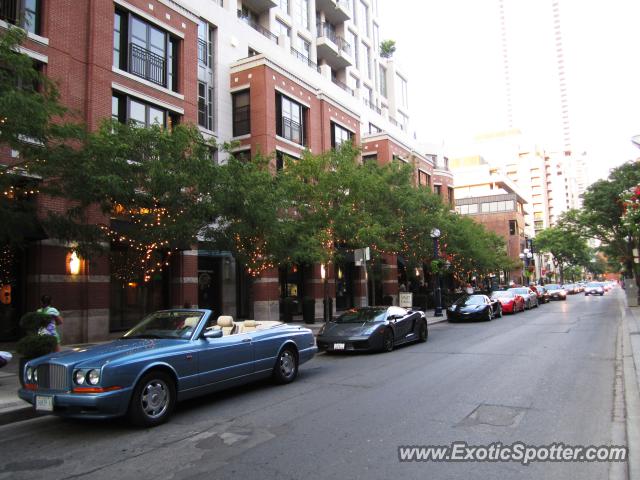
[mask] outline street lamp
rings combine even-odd
[[[331,315],[329,311],[330,307],[330,304],[328,296],[328,285],[327,270],[324,263],[320,265],[320,272],[321,278],[323,282],[324,295],[323,304],[323,320],[325,323],[329,321]]]
[[[438,268],[436,275],[434,286],[434,293],[435,305],[434,316],[437,317],[443,316],[442,311],[441,294],[440,277],[440,273]],[[439,256],[439,240],[441,233],[438,228],[432,228],[430,235],[433,240],[433,244],[434,250],[433,254],[434,260],[438,260]]]

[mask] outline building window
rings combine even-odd
[[[198,25],[198,60],[200,65],[206,67],[213,67],[213,51],[212,46],[213,36],[213,32],[208,23],[201,20]]]
[[[293,7],[293,17],[295,22],[303,27],[308,30],[309,28],[309,0],[294,0]]]
[[[360,1],[360,9],[358,13],[358,23],[362,31],[366,32],[367,37],[370,35],[369,24],[369,8],[364,2]]]
[[[382,129],[373,124],[374,123],[369,123],[369,134],[380,133],[382,132]]]
[[[386,69],[383,65],[379,65],[379,78],[380,76],[379,83],[380,93],[383,97],[387,98],[387,88]]]
[[[431,177],[428,173],[421,170],[418,170],[418,182],[419,186],[428,187],[432,186],[431,185]]]
[[[332,148],[337,148],[343,143],[347,141],[352,141],[354,134],[350,131],[334,122],[331,122],[332,144]]]
[[[283,35],[290,38],[291,34],[291,28],[286,24],[280,20],[276,18],[275,25],[276,25],[276,29],[275,34],[279,37]]]
[[[397,74],[396,75],[396,89],[397,87],[396,97],[399,101],[400,106],[407,107],[408,105],[408,95],[407,82],[404,78]]]
[[[306,145],[305,125],[305,117],[307,109],[297,102],[277,92],[276,97],[276,131],[277,135],[295,143],[302,145]]]
[[[372,79],[371,62],[371,55],[370,50],[371,50],[369,46],[363,43],[362,45],[363,59],[362,58],[363,64],[363,68],[366,74],[367,78]]]
[[[442,188],[441,185],[434,185],[434,193],[439,196],[441,196],[442,192]]]
[[[248,148],[246,149],[232,152],[233,157],[237,160],[243,163],[247,163],[251,161],[251,150],[252,149]]]
[[[453,205],[454,201],[454,189],[451,187],[447,187],[448,193],[448,198],[449,202]]]
[[[349,30],[347,35],[352,37],[349,38],[349,43],[354,46],[353,55],[353,57],[355,61],[355,65],[356,69],[360,70],[360,56],[359,51],[360,53],[358,37]]]
[[[518,227],[517,222],[516,220],[509,220],[509,235],[517,235],[518,231]]]
[[[209,130],[213,130],[213,88],[208,86],[205,82],[198,82],[198,124],[203,127]]]
[[[306,61],[308,62],[310,61],[311,49],[311,44],[308,40],[303,37],[299,35],[298,36],[298,48],[300,53],[304,56]]]
[[[129,122],[142,127],[148,127],[157,125],[170,128],[178,122],[178,116],[175,114],[152,104],[125,95],[115,94],[112,95],[112,119],[122,122]]]
[[[27,31],[34,34],[41,34],[41,0],[0,0],[0,20],[4,20],[8,23],[22,27]]]
[[[250,134],[250,93],[249,89],[244,91],[232,94],[233,124],[233,136],[235,137]]]
[[[114,17],[114,43],[113,47],[114,59],[114,66],[158,85],[177,91],[178,78],[177,73],[177,64],[178,40],[159,28],[128,12],[116,10]]]
[[[362,161],[364,165],[372,164],[375,165],[378,163],[377,154],[367,154],[362,156]]]
[[[279,3],[278,1],[281,10],[286,13],[288,14],[289,12],[289,0],[279,0]]]
[[[282,151],[276,150],[276,171],[282,171],[284,168],[284,154]]]

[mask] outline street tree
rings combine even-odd
[[[45,179],[41,188],[43,194],[64,200],[64,208],[49,210],[43,224],[51,236],[75,245],[78,252],[86,257],[111,249],[112,273],[123,280],[149,280],[152,275],[167,266],[172,253],[182,249],[188,249],[197,242],[197,234],[210,223],[216,212],[209,192],[215,182],[216,168],[211,159],[211,149],[194,126],[177,125],[170,129],[157,125],[146,128],[133,123],[124,124],[109,119],[95,132],[87,133],[80,144],[69,144],[43,150],[37,171]]]
[[[589,265],[591,257],[589,249],[585,239],[569,229],[559,226],[555,226],[543,230],[536,235],[535,242],[536,247],[540,252],[552,254],[557,262],[560,272],[560,282],[564,283],[564,272],[566,267],[571,266],[584,266]]]

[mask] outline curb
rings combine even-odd
[[[639,322],[639,312],[635,312],[632,308],[626,306],[626,301],[622,311],[624,317],[623,328],[624,333],[623,344],[625,399],[627,444],[629,453],[628,464],[628,480],[640,480],[640,459],[637,455],[640,450],[640,373],[638,369],[640,365],[640,349],[636,340],[640,335]]]

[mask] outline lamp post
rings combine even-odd
[[[320,270],[321,278],[323,282],[323,320],[325,323],[329,321],[330,317],[329,309],[328,288],[328,284],[327,271],[324,263],[320,265]]]
[[[434,316],[438,317],[442,316],[441,290],[440,281],[440,274],[439,269],[436,273],[436,276],[434,286],[434,297],[435,303]],[[434,260],[438,260],[439,256],[439,240],[441,233],[438,228],[432,228],[430,235],[433,240],[434,251],[433,254]]]

